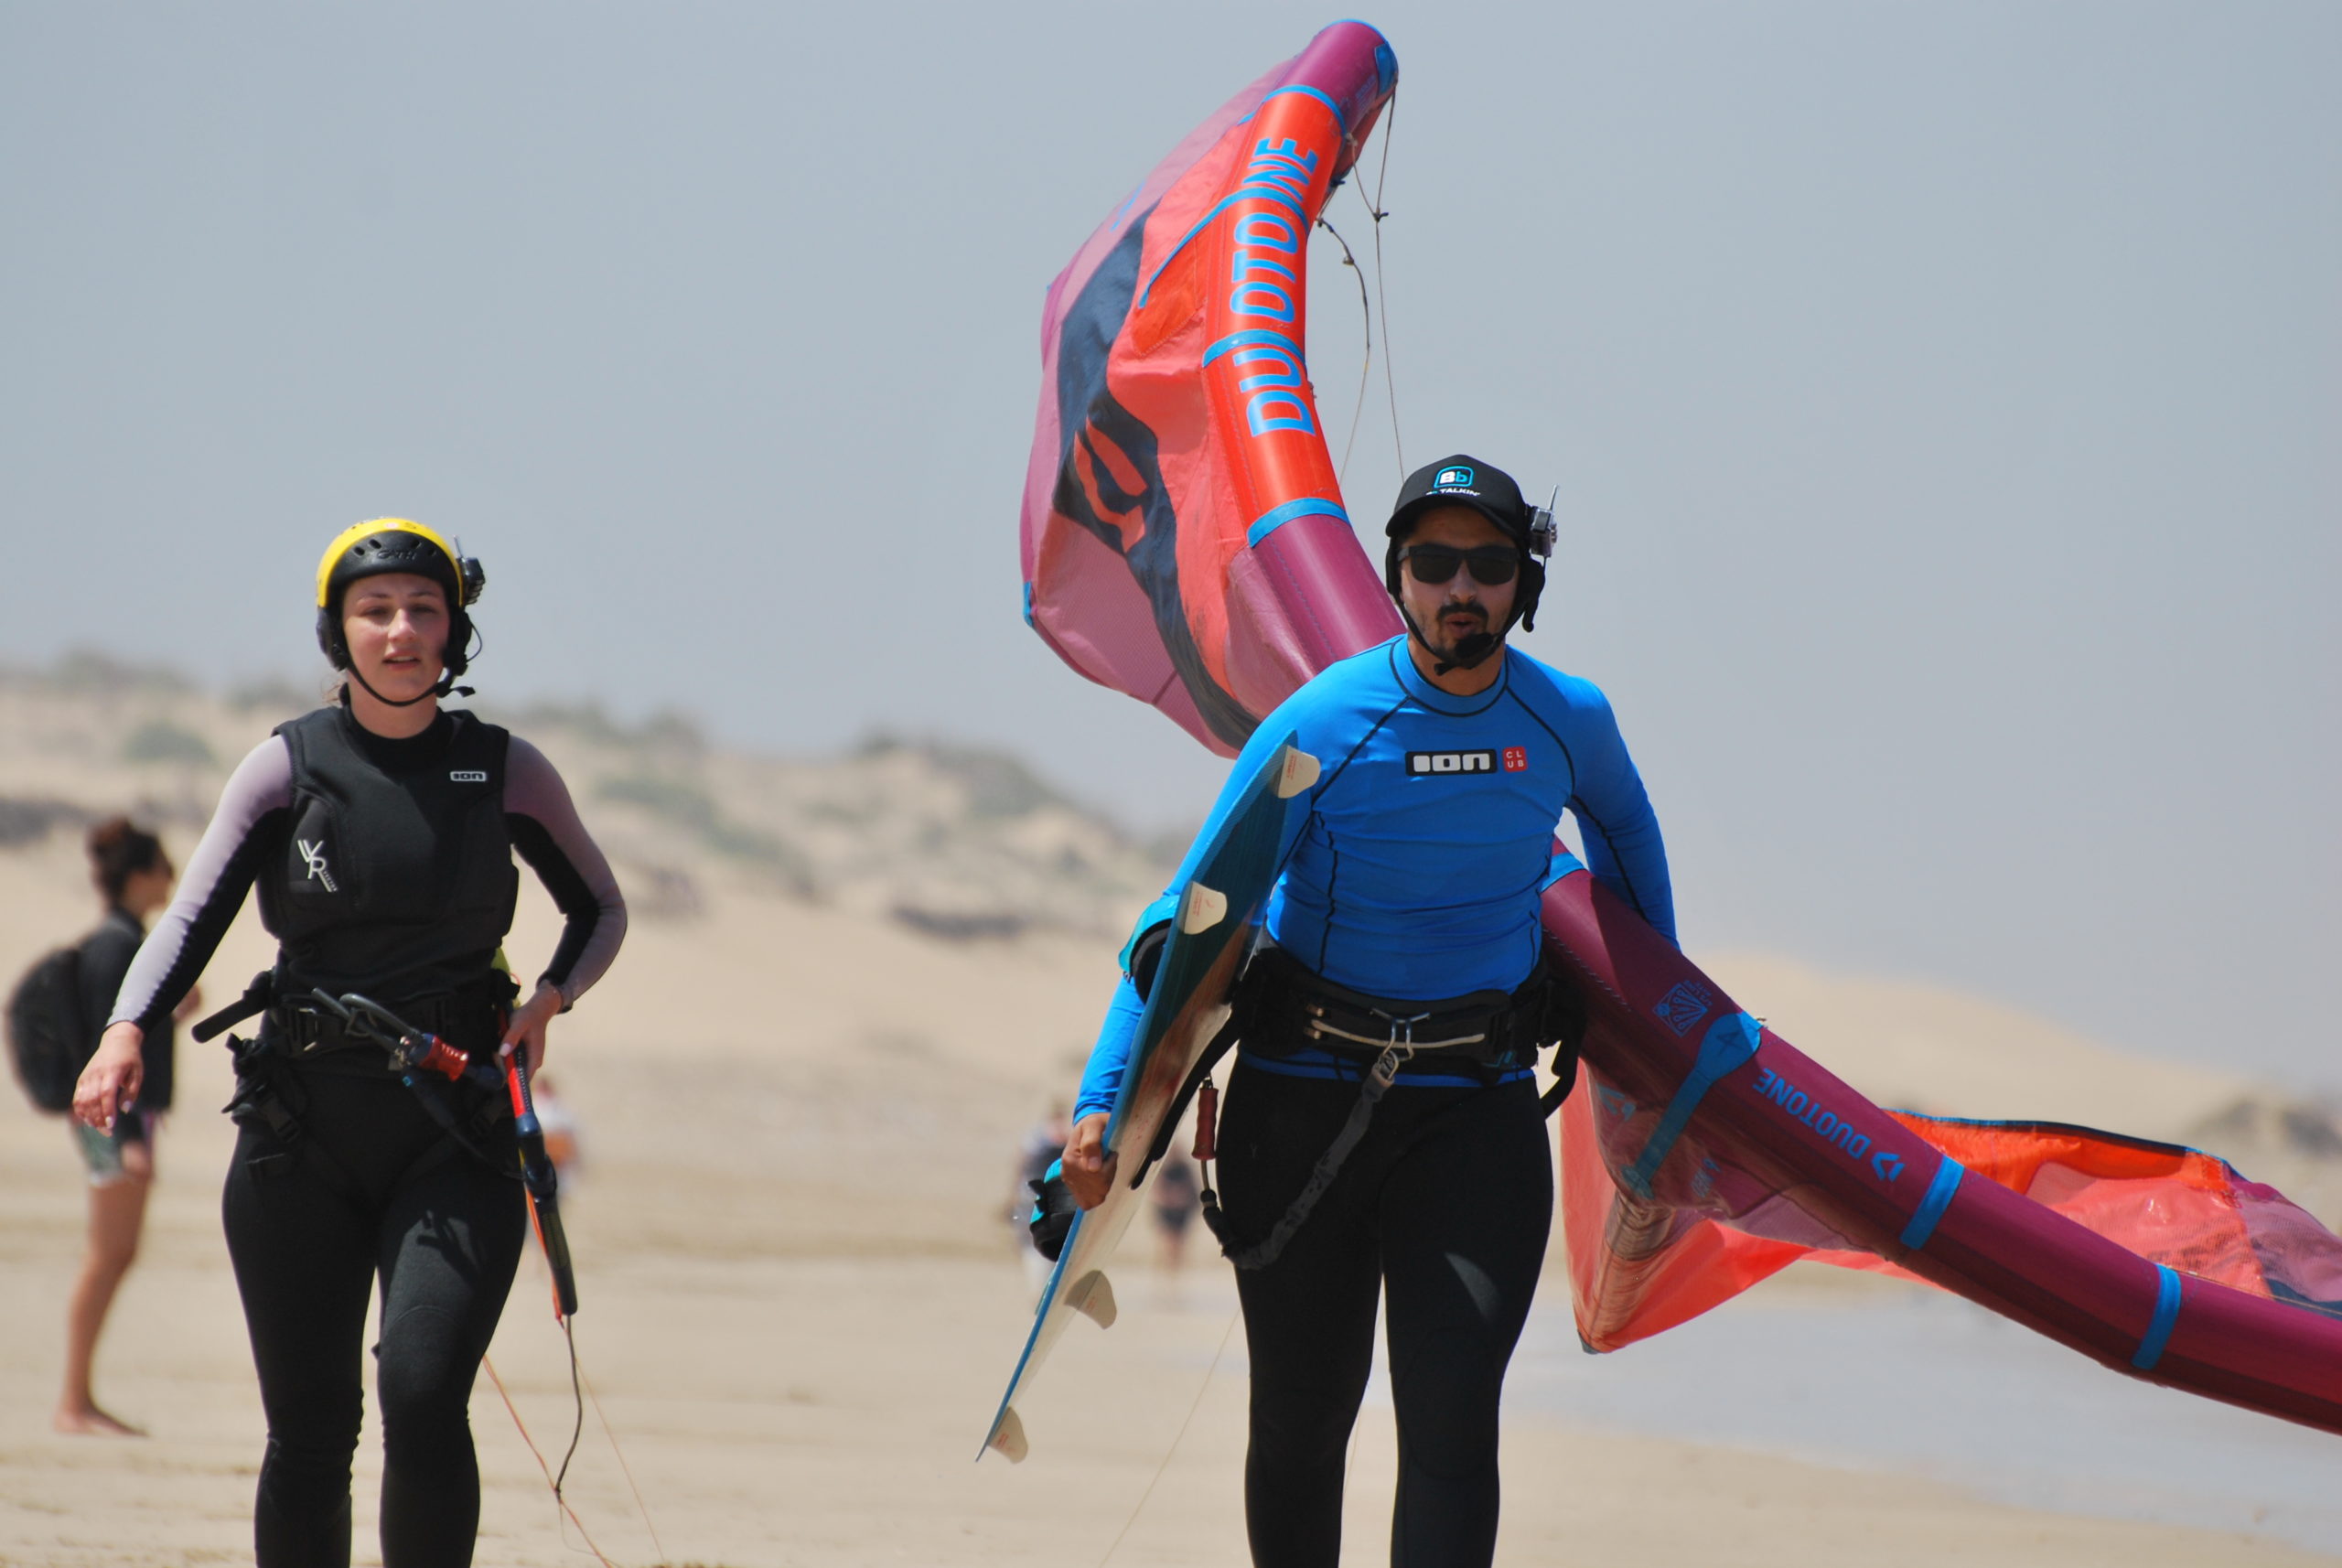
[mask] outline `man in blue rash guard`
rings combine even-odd
[[[1371,1368],[1378,1290],[1384,1294],[1401,1462],[1391,1556],[1406,1568],[1479,1568],[1492,1561],[1499,1509],[1498,1408],[1505,1369],[1527,1315],[1551,1226],[1553,1181],[1532,1069],[1534,1048],[1567,1031],[1542,955],[1541,894],[1564,868],[1552,837],[1564,810],[1576,819],[1592,871],[1672,940],[1669,875],[1657,821],[1602,692],[1505,645],[1512,624],[1531,625],[1544,577],[1541,523],[1508,475],[1461,454],[1411,475],[1388,525],[1387,579],[1409,633],[1326,669],[1266,717],[1238,760],[1198,848],[1288,733],[1322,764],[1318,781],[1291,813],[1263,946],[1246,979],[1248,1011],[1219,1139],[1227,1249],[1236,1262],[1252,1365],[1246,1518],[1257,1568],[1335,1568],[1347,1443]],[[1082,1208],[1101,1202],[1115,1173],[1101,1141],[1176,897],[1167,893],[1143,915],[1079,1094],[1064,1178]],[[1329,1183],[1311,1173],[1344,1135],[1357,1137]],[[1194,871],[1194,850],[1171,886],[1181,888]]]

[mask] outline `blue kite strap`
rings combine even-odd
[[[1961,1184],[1965,1167],[1956,1159],[1944,1155],[1923,1199],[1899,1237],[1901,1245],[1907,1249],[1919,1250],[1927,1244]]]
[[[2153,1369],[2158,1362],[2168,1342],[2181,1303],[2182,1287],[2179,1274],[2170,1267],[2158,1264],[2158,1297],[2153,1318],[2132,1361],[2133,1368],[2143,1372]]]
[[[1721,1079],[1750,1060],[1758,1050],[1762,1027],[1757,1019],[1744,1011],[1721,1017],[1706,1031],[1692,1069],[1674,1093],[1660,1122],[1633,1165],[1622,1174],[1620,1180],[1640,1197],[1649,1198],[1651,1180],[1707,1091]]]

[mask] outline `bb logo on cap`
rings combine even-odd
[[[1453,488],[1468,489],[1474,486],[1476,477],[1473,469],[1468,467],[1457,466],[1441,469],[1433,481],[1434,489],[1442,489]]]

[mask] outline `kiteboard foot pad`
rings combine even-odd
[[[1187,935],[1199,935],[1219,924],[1227,916],[1228,901],[1224,894],[1198,883],[1190,882],[1181,901],[1178,918],[1178,929]]]
[[[1289,800],[1314,786],[1320,776],[1321,765],[1316,756],[1288,746],[1273,791],[1277,798]]]

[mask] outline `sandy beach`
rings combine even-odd
[[[1069,940],[974,949],[762,900],[681,929],[646,925],[611,980],[555,1036],[555,1069],[585,1122],[588,1165],[569,1202],[584,1303],[575,1328],[586,1369],[631,1464],[668,1562],[708,1564],[1099,1563],[1241,1563],[1243,1353],[1225,1273],[1214,1263],[1161,1281],[1134,1239],[1113,1331],[1077,1326],[1025,1411],[1035,1453],[1021,1467],[973,1454],[1029,1312],[1028,1287],[998,1221],[1006,1150],[1094,1006],[1106,946]],[[59,1314],[79,1244],[81,1181],[61,1125],[15,1105],[0,1115],[0,1294],[10,1328],[0,1373],[0,1561],[29,1564],[191,1564],[241,1560],[263,1427],[214,1208],[229,1143],[221,1054],[183,1045],[181,1104],[167,1133],[147,1246],[117,1308],[102,1356],[101,1395],[154,1435],[134,1443],[51,1436]],[[1516,1416],[1507,1431],[1506,1563],[2179,1564],[2326,1561],[2251,1539],[2002,1508],[1919,1478],[1857,1474]],[[487,1487],[480,1563],[553,1565],[588,1561],[486,1379],[473,1404]],[[500,1332],[493,1359],[539,1443],[558,1452],[571,1416],[560,1343],[532,1260]],[[569,1492],[597,1544],[618,1563],[660,1560],[618,1464],[590,1414]],[[1380,1561],[1392,1464],[1387,1409],[1370,1406],[1358,1436],[1347,1562]],[[263,954],[248,916],[207,981],[224,996]],[[373,1435],[358,1459],[358,1561],[372,1561]],[[71,868],[55,851],[5,861],[13,892]],[[547,910],[534,907],[516,946],[543,940]]]
[[[689,900],[646,898],[618,968],[553,1034],[552,1074],[583,1126],[584,1172],[564,1199],[582,1284],[576,1338],[586,1373],[631,1464],[658,1544],[590,1408],[568,1493],[601,1551],[623,1564],[1241,1564],[1245,1360],[1226,1268],[1198,1253],[1176,1279],[1155,1273],[1142,1226],[1117,1270],[1123,1319],[1108,1333],[1078,1323],[1022,1407],[1034,1452],[1022,1466],[974,1456],[1029,1318],[1032,1290],[1003,1220],[1016,1137],[1071,1079],[1112,976],[1113,937],[1074,921],[996,940],[946,940],[867,898],[808,897],[657,836],[609,804],[593,808],[634,888],[689,886]],[[56,1437],[48,1428],[85,1199],[65,1126],[6,1095],[0,1127],[0,1563],[156,1567],[249,1560],[249,1504],[264,1431],[215,1207],[231,1141],[225,1053],[181,1039],[177,1106],[165,1133],[145,1248],[116,1305],[99,1359],[99,1397],[152,1434],[140,1442]],[[1500,1562],[1565,1564],[2286,1564],[2333,1560],[2250,1536],[2013,1507],[1924,1474],[1845,1468],[1573,1421],[1566,1402],[1512,1401],[1505,1439],[1507,1501]],[[1982,1114],[2030,1109],[2170,1133],[2251,1089],[2198,1069],[2139,1061],[1976,1000],[1754,957],[1719,961],[1718,976],[1870,1092]],[[472,1402],[487,1493],[478,1562],[552,1566],[592,1562],[485,1377]],[[11,972],[92,918],[75,832],[59,828],[0,852],[0,963]],[[532,1256],[504,1318],[492,1359],[538,1443],[557,1462],[573,1413],[561,1340]],[[18,797],[206,801],[218,768],[163,776],[87,762],[19,711],[0,778]],[[1356,1443],[1345,1562],[1384,1561],[1392,1458],[1388,1404],[1370,1401]],[[248,908],[203,980],[215,1006],[267,961],[270,948]],[[524,972],[552,946],[554,912],[531,881],[510,950]],[[371,1563],[380,1446],[371,1429],[358,1456],[356,1561]],[[1907,1288],[1796,1270],[1767,1291],[1829,1294]],[[550,743],[584,795],[596,756]],[[1565,1284],[1550,1268],[1540,1312],[1566,1313]],[[754,777],[718,798],[745,816]],[[184,812],[169,836],[183,857],[194,829]]]

